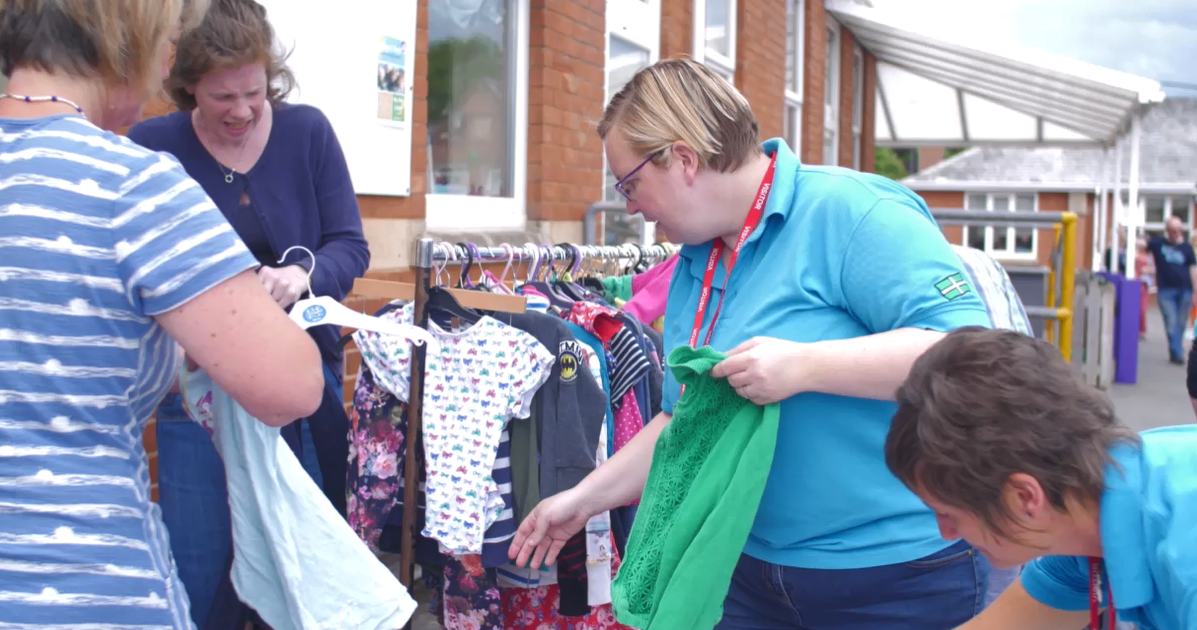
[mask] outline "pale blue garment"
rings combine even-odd
[[[991,256],[981,250],[953,244],[954,249],[964,264],[973,284],[978,290],[990,316],[993,328],[1016,331],[1028,335],[1033,334],[1030,322],[1020,298],[1003,266]],[[993,568],[990,573],[988,589],[984,596],[984,607],[992,604],[1020,575],[1022,566],[1005,569]]]
[[[1004,267],[990,255],[981,250],[959,245],[951,246],[964,264],[974,286],[978,289],[991,319],[993,328],[1017,331],[1029,335],[1033,334],[1032,327],[1024,307]]]
[[[209,429],[224,461],[232,520],[234,551],[232,581],[240,599],[253,608],[273,630],[393,630],[404,626],[417,607],[408,592],[339,515],[280,436],[279,430],[259,422],[221,390],[204,371],[187,372],[184,368],[181,379],[188,415]]]

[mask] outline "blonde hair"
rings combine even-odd
[[[630,81],[611,98],[598,125],[598,135],[605,140],[613,128],[617,128],[638,155],[652,155],[655,163],[665,163],[669,158],[667,148],[677,141],[683,141],[699,155],[699,166],[719,172],[735,171],[755,155],[763,153],[757,121],[747,100],[729,81],[703,65],[688,59],[677,58],[660,61],[637,72]]]
[[[160,51],[163,43],[179,28],[186,29],[198,23],[207,9],[210,0],[0,0],[0,69],[7,76],[17,68],[26,66],[46,72],[61,72],[81,79],[99,79],[108,87],[128,85],[154,94],[161,86]]]

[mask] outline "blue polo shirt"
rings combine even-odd
[[[968,284],[966,272],[919,196],[888,178],[835,167],[804,166],[784,143],[776,139],[764,142],[765,151],[778,154],[773,184],[760,226],[749,237],[733,271],[710,345],[722,352],[758,335],[805,342],[854,338],[909,327],[947,331],[966,325],[989,326],[990,319],[980,298]],[[947,547],[931,511],[886,469],[883,446],[896,406],[891,402],[803,392],[782,402],[777,450],[745,553],[780,565],[822,569],[862,568],[915,560]],[[711,244],[683,247],[669,290],[664,333],[665,346],[671,349],[688,343]],[[719,262],[701,339],[720,298],[725,269]],[[664,386],[663,409],[671,414],[680,386],[670,373]]]
[[[1118,466],[1107,466],[1105,489],[1101,498],[1100,521],[1105,568],[1119,620],[1135,623],[1140,630],[1197,630],[1197,424],[1152,429],[1141,433],[1142,446],[1118,446],[1111,452]],[[1087,610],[1089,606],[1088,558],[1052,556],[1038,559],[1026,567],[1020,578],[1027,592],[1039,602],[1060,610]]]

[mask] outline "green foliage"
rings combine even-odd
[[[959,154],[968,149],[965,147],[959,147],[957,148],[949,148],[945,150],[944,160]]]
[[[469,91],[484,80],[491,80],[505,86],[505,62],[507,57],[494,39],[483,35],[479,35],[469,38],[449,38],[431,42],[428,57],[428,121],[441,120],[448,116],[455,99],[464,99]]]
[[[876,173],[895,180],[900,180],[906,178],[909,174],[901,160],[891,147],[877,147],[875,153],[876,157],[875,162]]]

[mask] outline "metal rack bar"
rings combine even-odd
[[[465,262],[471,259],[476,263],[508,262],[522,262],[540,260],[587,262],[593,261],[640,260],[656,263],[662,262],[674,253],[675,249],[663,244],[644,246],[630,244],[614,246],[577,245],[571,244],[546,245],[528,244],[506,248],[502,246],[479,246],[461,243],[432,243],[430,239],[421,239],[420,245],[431,249],[431,262]],[[425,240],[430,242],[424,245]]]

